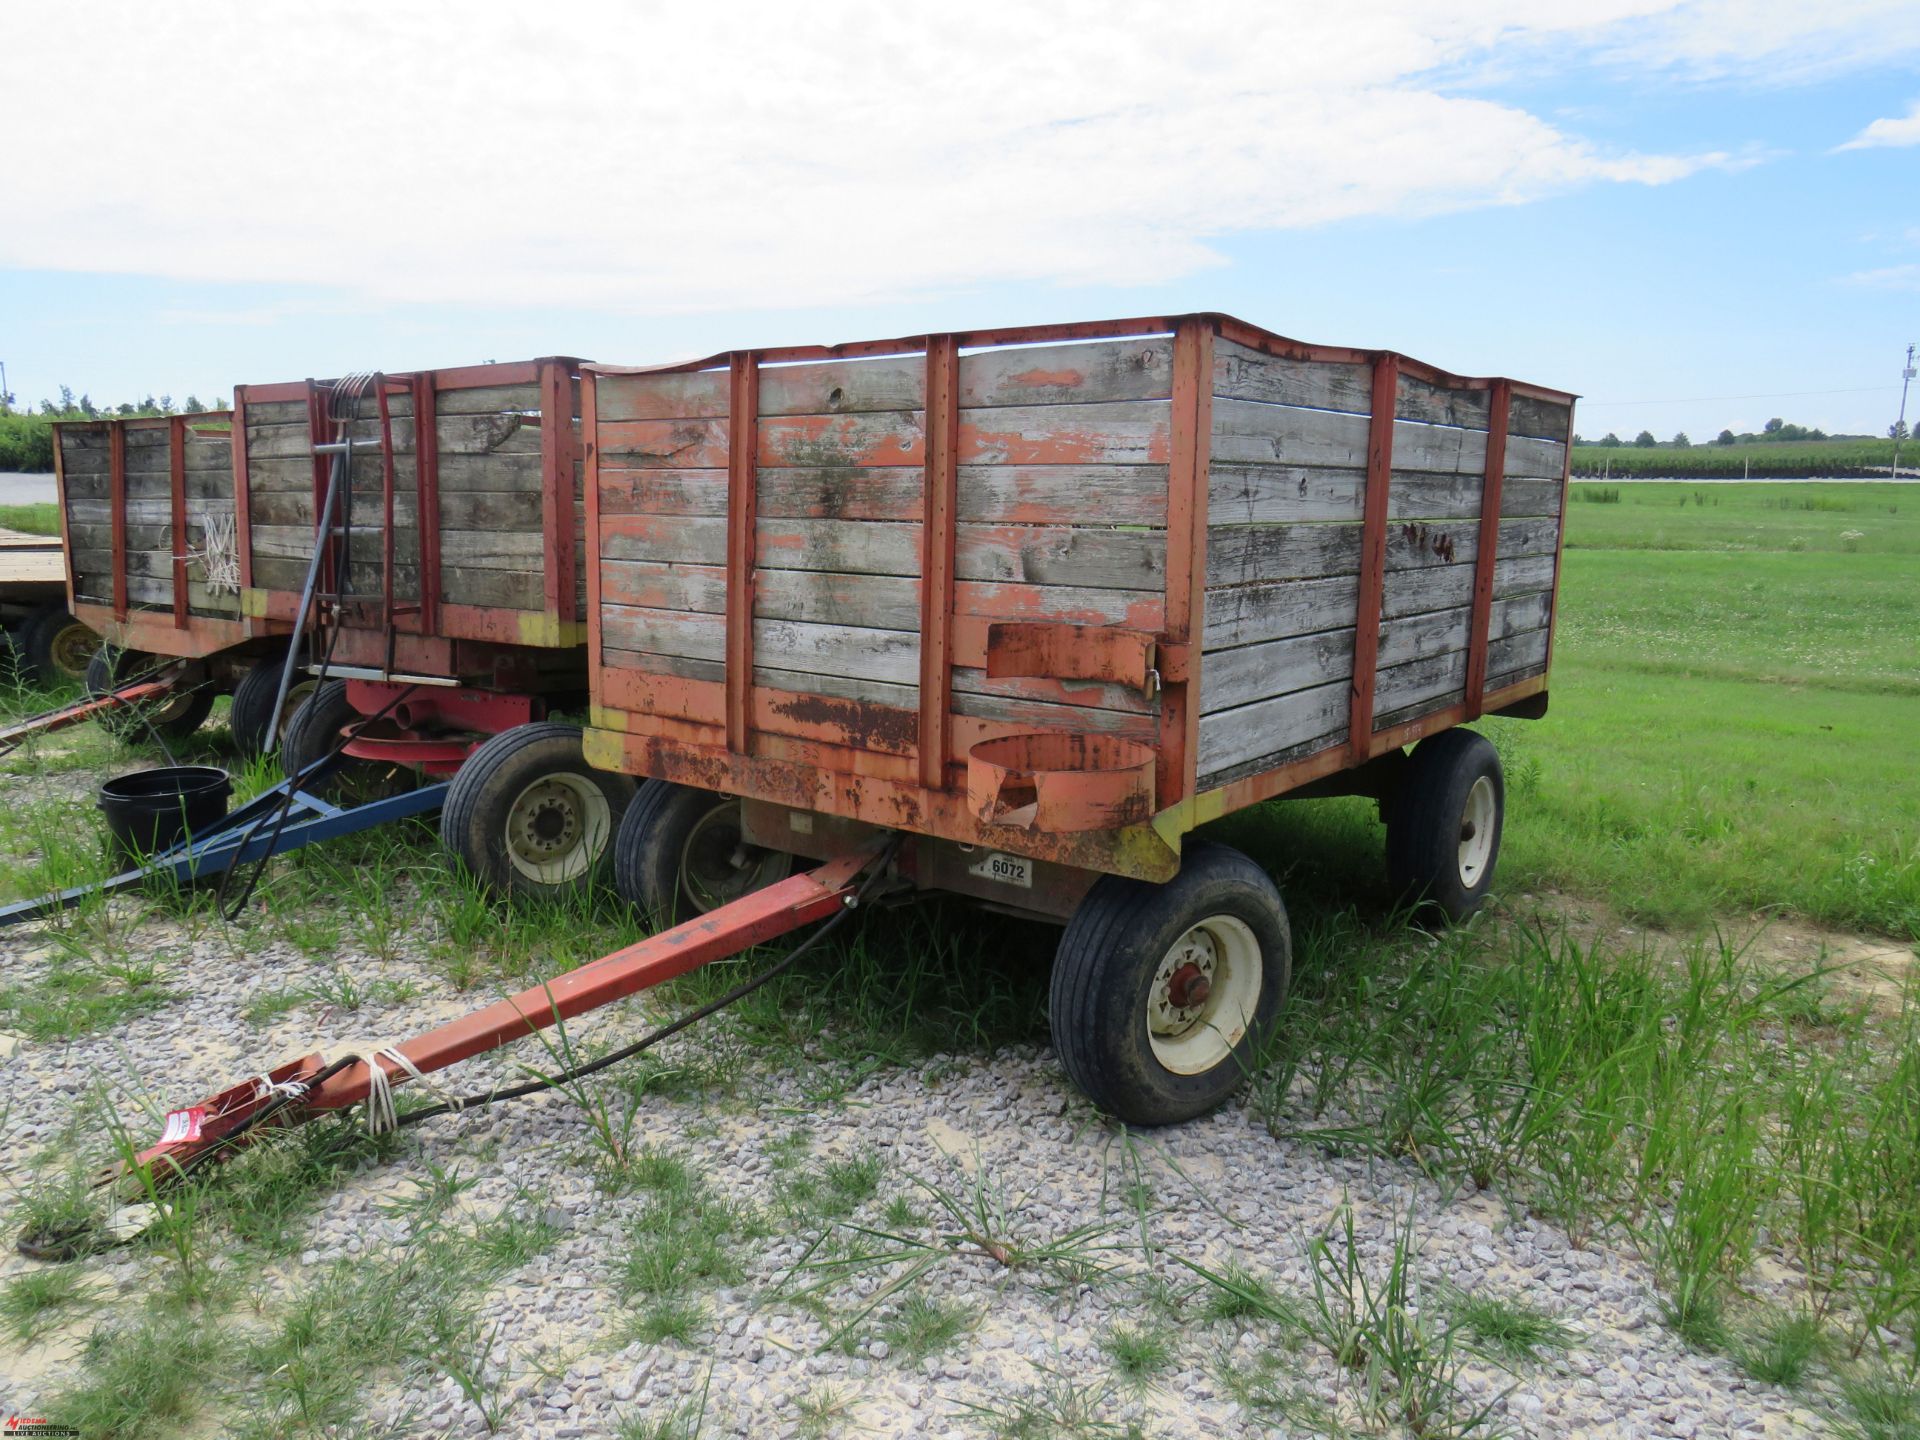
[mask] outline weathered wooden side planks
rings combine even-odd
[[[1213,447],[1208,476],[1207,615],[1203,646],[1199,777],[1204,789],[1347,740],[1346,697],[1351,693],[1372,396],[1370,367],[1268,354],[1224,339],[1215,346]],[[1465,693],[1489,439],[1490,389],[1444,388],[1404,374],[1397,381],[1386,511],[1387,528],[1372,712],[1376,730],[1448,707]],[[1517,395],[1510,400],[1502,458],[1487,675],[1490,685],[1521,677],[1544,663],[1557,549],[1569,411],[1563,404]]]
[[[173,612],[183,624],[193,615],[232,618],[240,612],[237,588],[208,586],[208,564],[235,560],[231,438],[224,413],[204,415],[61,424],[58,433],[68,543],[76,603]],[[117,588],[114,563],[116,510],[120,518],[123,561]],[[175,545],[176,480],[183,544]],[[117,506],[113,469],[116,448],[121,459]],[[185,608],[175,606],[176,580],[184,582]]]
[[[1163,614],[1171,342],[1158,340],[966,354],[958,357],[954,453],[952,613],[958,626],[948,685],[971,741],[1048,725],[1150,736],[1151,704],[1114,686],[986,677],[984,626],[998,619],[1159,628]],[[869,728],[869,743],[893,754],[915,751],[920,701],[927,362],[922,356],[761,366],[753,434],[752,648],[756,685],[892,713],[894,722]],[[712,684],[724,682],[731,394],[726,371],[599,376],[596,387],[601,635],[609,665]],[[759,717],[775,734],[812,735],[822,710],[786,703]],[[705,718],[694,700],[684,718]]]
[[[393,588],[401,630],[440,630],[456,638],[573,645],[585,608],[585,511],[579,438],[579,386],[573,362],[555,360],[420,376],[390,377],[387,402],[394,457]],[[250,575],[257,608],[269,614],[292,613],[314,545],[315,512],[325,479],[316,479],[310,404],[303,387],[274,386],[244,398]],[[384,465],[376,400],[368,394],[346,432],[368,447],[355,453],[352,474],[349,592],[367,602],[381,597],[385,570]],[[423,573],[440,577],[431,597],[420,595]],[[430,404],[430,427],[415,417],[415,403]],[[423,493],[433,509],[424,534],[420,514]]]

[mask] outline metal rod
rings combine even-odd
[[[343,452],[334,456],[314,548],[293,622],[292,637],[281,672],[266,734],[268,746],[277,744],[282,714],[292,681],[301,659],[301,641],[315,591],[328,537],[332,534],[334,517],[344,471],[351,462],[350,455]]]

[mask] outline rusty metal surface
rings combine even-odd
[[[726,503],[725,714],[728,748],[741,753],[748,751],[753,677],[754,578],[757,558],[756,524],[759,423],[759,361],[750,351],[733,357],[730,367],[727,454],[728,482]]]
[[[1061,622],[997,621],[988,622],[985,670],[988,678],[1031,678],[1096,681],[1120,684],[1151,694],[1161,674],[1156,667],[1157,641],[1154,635],[1121,627],[1079,625]]]
[[[945,788],[953,751],[950,713],[959,431],[959,347],[951,336],[929,337],[926,358],[924,430],[927,438],[923,476],[923,508],[921,538],[921,647],[919,677],[919,713],[914,742],[919,752],[920,784],[935,789]]]
[[[978,743],[967,753],[968,804],[982,825],[1007,825],[1053,833],[1110,830],[1146,821],[1154,812],[1154,778],[1157,754],[1153,747],[1101,734],[1055,732],[1006,736]]]

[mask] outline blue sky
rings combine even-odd
[[[30,405],[67,384],[98,399],[230,394],[233,383],[565,353],[634,364],[741,346],[1136,313],[1222,309],[1303,339],[1394,348],[1465,373],[1506,373],[1583,392],[1582,433],[1756,428],[1771,414],[1836,430],[1881,432],[1894,415],[1901,352],[1920,335],[1920,3],[1603,0],[1545,8],[1501,0],[1437,9],[1375,0],[1346,7],[1093,5],[955,12],[847,4],[709,20],[642,6],[565,6],[531,29],[520,6],[329,11],[325,25],[273,6],[197,7],[192,25],[146,7],[90,2],[28,14],[0,55],[0,111],[16,177],[0,237],[0,352],[12,391]]]

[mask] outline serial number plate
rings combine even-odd
[[[995,852],[988,854],[969,868],[969,873],[1002,883],[1031,890],[1033,882],[1032,862],[1025,858]]]

